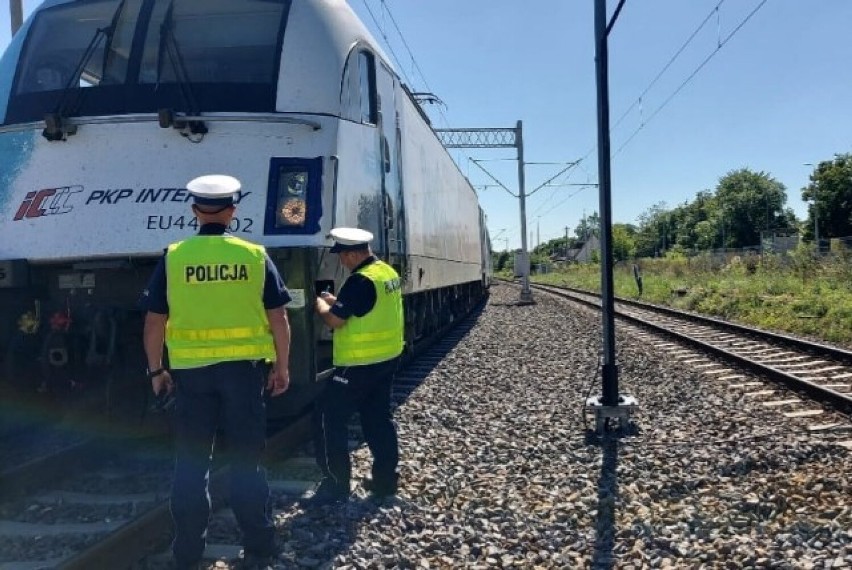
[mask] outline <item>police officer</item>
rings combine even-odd
[[[373,234],[357,228],[337,228],[330,231],[335,243],[329,252],[338,253],[341,264],[352,272],[336,296],[325,292],[315,299],[315,308],[325,324],[333,329],[333,352],[334,374],[327,384],[318,404],[315,435],[316,459],[324,477],[313,496],[305,502],[309,505],[321,505],[345,501],[349,497],[351,469],[348,445],[347,423],[354,411],[359,412],[363,433],[373,457],[372,479],[365,481],[365,488],[378,496],[395,495],[398,485],[398,444],[396,430],[391,418],[390,401],[392,376],[403,348],[403,312],[400,278],[394,269],[374,256],[368,246]]]
[[[170,245],[152,276],[142,302],[145,309],[144,344],[153,391],[159,395],[176,390],[176,461],[171,497],[171,510],[175,526],[173,551],[177,568],[196,568],[205,549],[210,503],[207,482],[217,431],[223,436],[230,465],[230,502],[243,534],[244,553],[250,564],[261,563],[276,553],[266,474],[258,465],[265,445],[266,420],[263,393],[265,388],[275,397],[287,391],[290,332],[285,306],[291,299],[279,273],[263,247],[225,233],[235,211],[234,199],[240,189],[240,182],[231,176],[209,175],[191,180],[186,187],[194,198],[192,210],[199,222],[198,235]],[[163,344],[167,345],[169,368],[164,367]],[[267,362],[274,363],[267,374]]]

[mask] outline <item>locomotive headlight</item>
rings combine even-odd
[[[286,169],[282,168],[279,175],[278,182],[277,203],[275,213],[275,226],[281,228],[295,228],[304,227],[307,217],[307,191],[309,183],[309,172],[303,169],[290,167]]]
[[[268,234],[289,235],[302,235],[313,234],[319,231],[319,221],[322,215],[323,157],[310,158],[282,157],[272,157],[270,161],[269,190],[266,196],[264,219],[264,232]]]
[[[301,196],[304,195],[307,181],[307,174],[299,172],[301,173],[292,173],[286,177],[287,189],[288,194]]]
[[[303,199],[293,198],[285,201],[278,212],[279,224],[293,226],[300,226],[304,224],[306,215],[306,204]]]

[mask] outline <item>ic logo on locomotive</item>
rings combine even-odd
[[[75,194],[83,192],[83,186],[77,186],[68,186],[28,192],[24,200],[20,205],[13,219],[15,221],[23,219],[39,218],[44,216],[66,214],[73,210],[73,206],[68,203],[69,199]]]

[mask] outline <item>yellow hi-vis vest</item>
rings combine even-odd
[[[351,316],[342,327],[335,330],[333,337],[333,362],[335,366],[352,366],[372,364],[389,360],[401,354],[404,344],[403,308],[400,278],[392,267],[381,261],[376,261],[357,270],[356,273],[363,275],[373,283],[376,291],[376,303],[372,310],[362,317]]]
[[[195,236],[169,246],[166,257],[167,293],[169,308],[166,335],[170,366],[177,369],[194,368],[226,361],[249,360],[275,360],[274,344],[262,299],[266,268],[265,251],[263,247],[232,236]]]

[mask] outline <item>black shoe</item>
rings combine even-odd
[[[246,554],[243,559],[239,567],[242,570],[268,570],[273,569],[278,556],[258,556],[250,554]]]
[[[363,481],[364,488],[373,495],[379,497],[386,497],[396,495],[398,488],[398,478],[394,478],[392,482],[388,483],[380,482],[368,478]]]
[[[271,547],[260,552],[246,551],[243,556],[242,562],[239,568],[246,570],[265,570],[269,568],[273,568],[281,553],[281,546],[275,541]]]
[[[329,479],[324,479],[311,496],[300,501],[299,504],[304,507],[318,507],[327,505],[340,504],[345,503],[349,498],[349,490],[341,487],[335,484]]]

